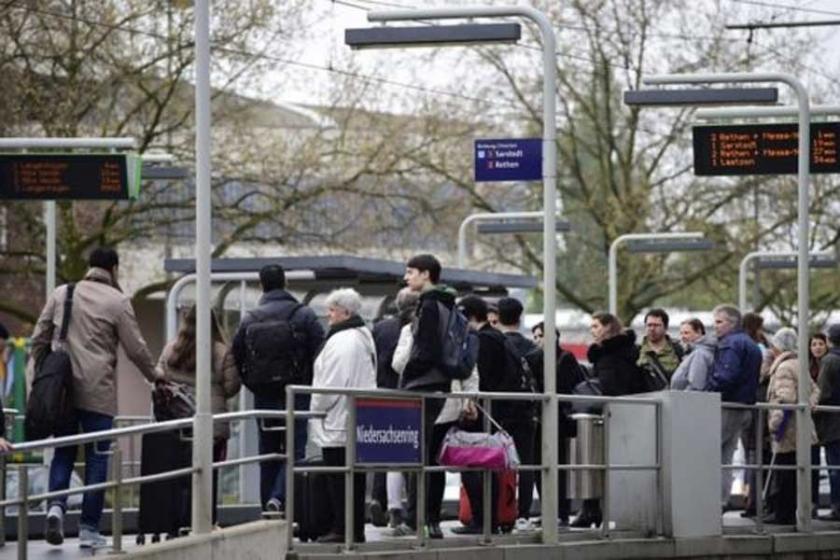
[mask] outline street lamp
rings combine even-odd
[[[543,220],[545,213],[541,211],[524,211],[522,212],[506,212],[494,213],[490,212],[470,214],[460,223],[458,234],[458,268],[465,268],[467,260],[467,229],[470,224],[478,223],[479,233],[520,233],[533,232],[532,226],[539,224],[539,231],[544,231],[545,224],[541,222],[531,222],[525,225],[521,220]],[[513,226],[504,231],[480,231],[483,226],[481,222],[498,222],[502,220],[520,220],[518,223],[503,224]],[[555,232],[562,232],[571,229],[567,221],[555,221]]]
[[[495,43],[517,43],[521,37],[521,25],[516,23],[505,23],[501,24],[471,24],[440,26],[398,27],[385,27],[345,29],[345,43],[353,49],[394,48],[416,46],[420,47],[429,46],[433,47]]]
[[[798,253],[792,252],[765,252],[759,251],[749,253],[742,259],[739,269],[739,307],[742,313],[748,312],[747,291],[747,276],[750,262],[755,261],[758,269],[792,269],[797,268],[797,259]],[[837,266],[837,259],[833,253],[829,252],[811,253],[808,263],[810,268],[833,268]]]
[[[732,73],[728,74],[696,74],[651,76],[643,78],[642,82],[648,85],[762,83],[772,82],[787,84],[796,94],[798,109],[798,249],[797,282],[798,301],[797,305],[798,319],[798,353],[800,357],[798,382],[800,387],[807,387],[810,381],[808,361],[804,359],[809,350],[809,269],[808,265],[810,150],[810,102],[807,89],[794,75],[783,73]],[[797,478],[798,492],[797,531],[809,531],[811,526],[810,463],[810,435],[811,415],[806,392],[800,391],[798,397],[799,407],[796,412]]]
[[[556,183],[556,161],[557,157],[555,112],[556,108],[556,47],[555,30],[551,22],[543,12],[527,6],[484,6],[475,7],[373,11],[367,13],[368,20],[379,22],[474,18],[498,18],[521,17],[531,20],[540,29],[543,53],[543,159],[542,163],[544,228],[543,258],[544,264],[543,282],[544,346],[544,387],[547,394],[555,395],[556,343],[556,245],[555,241]],[[544,464],[557,465],[557,435],[558,409],[556,400],[549,399],[543,407],[543,434],[542,447]],[[556,542],[558,536],[556,500],[541,500],[544,542]],[[558,472],[554,467],[542,472],[545,496],[557,496]],[[489,523],[485,523],[485,535],[489,536]],[[439,42],[446,43],[448,38],[443,37]],[[287,476],[291,476],[292,469],[287,469]]]
[[[515,234],[542,233],[544,225],[541,221],[500,221],[496,222],[490,222],[482,224],[478,224],[476,229],[478,234]],[[571,227],[569,222],[558,220],[555,228],[556,232],[561,233],[570,231]]]
[[[718,88],[714,89],[702,88],[700,89],[672,89],[628,90],[624,92],[624,104],[632,106],[666,106],[735,104],[758,103],[776,103],[778,99],[778,88]]]
[[[665,247],[665,243],[681,243],[675,250],[683,251],[688,250],[706,250],[711,247],[706,244],[700,244],[699,241],[704,241],[702,232],[692,232],[654,233],[639,233],[625,234],[618,237],[610,244],[608,259],[609,312],[614,315],[617,313],[617,250],[622,243],[648,243],[652,250],[648,252],[661,252],[665,250],[658,246]],[[633,252],[646,252],[643,244],[641,249]]]

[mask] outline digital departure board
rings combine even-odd
[[[109,200],[135,198],[139,190],[141,166],[140,157],[124,154],[0,154],[0,198],[26,200]]]
[[[754,124],[749,125],[701,126],[693,127],[694,169],[695,175],[702,176],[757,175],[768,174],[796,174],[798,153],[798,124]],[[810,172],[815,173],[840,173],[840,159],[838,155],[838,140],[840,136],[840,123],[812,123],[811,128]]]

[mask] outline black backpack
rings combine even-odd
[[[34,380],[28,398],[24,427],[26,440],[31,441],[59,435],[76,425],[75,409],[72,396],[73,382],[73,372],[71,358],[65,347],[67,333],[72,311],[72,302],[75,285],[71,283],[67,285],[63,319],[59,336],[59,349],[51,351],[36,364]]]
[[[306,342],[305,335],[293,321],[294,315],[305,305],[297,303],[285,318],[258,316],[256,320],[247,326],[245,332],[246,360],[241,374],[243,383],[252,391],[262,391],[270,389],[280,389],[289,384],[300,384],[307,383],[308,366],[305,354]]]
[[[465,315],[456,308],[449,308],[438,302],[438,308],[440,313],[442,360],[441,369],[446,376],[454,380],[464,380],[469,378],[475,368],[478,358],[479,342],[477,334],[470,328],[469,323]]]
[[[156,384],[152,392],[153,414],[156,421],[163,421],[193,417],[196,411],[196,407],[194,389],[188,386],[168,382]]]
[[[505,351],[505,365],[506,375],[502,387],[502,392],[518,392],[537,393],[537,384],[534,370],[528,356],[522,354],[513,342],[507,335],[503,335]]]

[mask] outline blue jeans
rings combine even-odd
[[[56,448],[50,467],[49,480],[49,492],[68,489],[77,453],[77,445]],[[85,445],[85,486],[105,482],[108,471],[108,455],[101,454],[110,451],[111,441],[101,441]],[[80,527],[98,530],[104,505],[104,490],[84,493],[80,522]],[[77,425],[73,426],[66,435],[77,434],[81,426],[82,433],[109,430],[113,427],[113,417],[91,411],[77,410]],[[49,506],[58,505],[66,512],[67,506],[67,497],[51,500]],[[94,444],[98,452],[94,452]]]
[[[833,513],[840,514],[840,471],[834,470],[829,470],[830,494],[831,508]],[[829,466],[840,466],[840,441],[834,441],[825,445],[826,455],[826,461]]]
[[[261,501],[263,506],[272,498],[279,500],[281,504],[285,505],[286,492],[285,463],[277,461],[262,461],[260,465],[260,489]],[[259,454],[276,453],[285,453],[285,431],[269,432],[260,430],[259,435]],[[256,409],[275,410],[285,410],[285,390],[279,394],[254,394],[254,405]],[[295,462],[302,461],[305,456],[305,450],[307,439],[307,419],[296,419],[294,425],[295,451],[294,456]],[[295,394],[295,411],[308,411],[310,395],[306,394]],[[268,426],[286,425],[284,421],[275,422],[265,421]]]

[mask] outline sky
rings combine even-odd
[[[469,97],[468,89],[448,69],[457,66],[460,49],[449,49],[436,55],[432,64],[426,49],[351,52],[343,43],[344,29],[348,27],[367,27],[366,10],[381,9],[442,6],[447,3],[422,0],[310,0],[307,4],[306,22],[307,36],[300,41],[300,52],[295,54],[296,63],[277,73],[267,75],[254,94],[278,102],[310,103],[327,101],[331,84],[343,70],[355,67],[354,72],[361,75],[377,75],[397,84],[385,84],[380,81],[378,86],[396,92],[412,92],[411,88],[399,84],[413,85],[419,94],[430,91],[455,92]],[[723,16],[720,21],[727,23],[746,23],[750,21],[775,22],[840,20],[840,0],[697,0],[711,7],[717,7]],[[823,55],[814,70],[840,78],[840,26],[808,28]],[[756,30],[754,40],[757,45],[769,34],[782,34],[787,30]],[[734,39],[743,38],[746,43],[748,32],[732,30],[726,34]],[[496,5],[522,3],[500,0],[485,0],[485,4]],[[464,6],[469,2],[455,2]],[[338,71],[328,72],[327,67]]]

